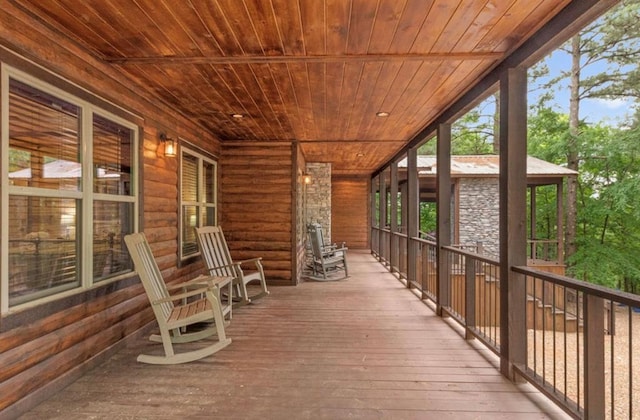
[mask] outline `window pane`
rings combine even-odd
[[[202,215],[203,225],[205,226],[209,226],[216,225],[216,211],[215,207],[211,206],[207,206],[202,209],[203,214]]]
[[[205,161],[203,163],[204,178],[205,198],[206,203],[210,203],[211,204],[215,203],[215,185],[216,187],[215,178],[215,164]]]
[[[184,205],[182,213],[182,233],[181,237],[182,241],[182,255],[186,256],[197,252],[197,245],[196,241],[195,227],[198,226],[197,216],[198,212],[198,207],[196,206]]]
[[[9,91],[9,176],[12,185],[74,191],[80,191],[81,171],[79,131],[79,108],[61,99],[15,80],[11,79]]]
[[[93,130],[94,192],[119,195],[131,195],[131,170],[133,158],[132,143],[135,135],[132,130],[98,115],[93,116]]]
[[[198,159],[192,155],[183,154],[182,163],[182,201],[194,202],[198,202]]]
[[[133,232],[133,204],[107,201],[95,201],[94,206],[94,213],[93,236],[94,240],[93,255],[93,276],[95,280],[105,279],[131,270],[131,262],[123,240],[124,236]]]
[[[79,203],[72,199],[65,199],[10,195],[9,201],[9,300],[12,305],[21,303],[79,286],[79,263],[80,259],[78,241],[76,237],[78,214],[77,208]]]

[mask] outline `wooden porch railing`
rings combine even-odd
[[[525,364],[513,364],[513,371],[532,384],[568,413],[575,418],[640,418],[640,296],[630,294],[527,267],[510,267],[516,281],[524,281],[526,294],[509,303],[512,308],[526,312],[526,321],[517,332],[526,340],[527,355]],[[449,316],[462,326],[468,339],[478,339],[500,357],[504,357],[500,331],[502,314],[500,304],[500,266],[498,260],[485,257],[475,252],[451,246],[438,248],[434,241],[397,235],[398,241],[406,243],[405,252],[399,251],[397,257],[403,256],[407,259],[405,268],[414,263],[416,278],[408,278],[400,272],[399,278],[406,281],[407,287],[419,289],[422,299],[430,299],[441,307],[443,315]],[[438,279],[438,253],[441,261],[446,261],[446,279]],[[389,241],[392,233],[374,228],[371,235]],[[417,247],[417,259],[410,262],[406,248]],[[376,242],[371,242],[376,248],[371,251],[382,262],[381,249]],[[447,296],[447,302],[439,302],[439,289]]]

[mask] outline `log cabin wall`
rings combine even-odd
[[[141,191],[140,202],[140,229],[146,233],[159,266],[168,281],[181,281],[191,278],[203,269],[199,262],[179,267],[177,259],[178,181],[178,159],[164,157],[158,150],[158,130],[168,131],[172,136],[186,139],[212,155],[219,154],[220,143],[193,123],[179,116],[142,92],[131,90],[131,83],[121,78],[109,65],[96,60],[74,44],[66,44],[11,2],[6,2],[0,10],[0,21],[3,27],[0,43],[0,62],[8,64],[90,101],[120,116],[123,108],[137,116],[135,122],[140,128]],[[0,315],[0,418],[15,417],[63,387],[116,350],[127,338],[149,326],[154,318],[138,278],[132,275],[126,278],[41,304]]]
[[[293,180],[298,169],[294,167],[297,153],[292,142],[272,142],[268,143],[250,142],[226,142],[219,162],[221,175],[219,187],[220,217],[219,222],[223,229],[233,258],[238,260],[262,256],[266,280],[271,284],[296,284],[293,253],[296,227],[292,216],[295,211],[296,195]]]
[[[355,249],[365,249],[370,247],[369,235],[369,206],[363,206],[362,203],[369,203],[370,181],[369,177],[342,177],[334,176],[332,179],[332,195],[331,199],[332,205],[331,211],[332,225],[332,241],[339,244],[345,242],[347,247]]]

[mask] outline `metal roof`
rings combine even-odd
[[[451,175],[460,177],[465,176],[487,176],[485,177],[499,176],[499,155],[455,155],[451,157]],[[561,177],[577,175],[577,172],[564,167],[531,156],[527,156],[527,176],[556,176]],[[419,155],[417,163],[419,173],[422,175],[437,174],[437,158],[433,155]],[[407,163],[406,158],[398,163],[399,168],[407,168]]]

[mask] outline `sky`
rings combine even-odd
[[[632,116],[634,104],[632,100],[625,100],[585,99],[580,102],[580,119],[584,120],[588,123],[602,123],[614,125],[619,125]],[[545,59],[552,77],[558,75],[560,72],[569,70],[571,65],[571,59],[568,54],[559,50],[557,50]],[[568,79],[562,87],[557,88],[553,102],[554,108],[558,111],[568,114],[569,104],[569,96]],[[581,75],[585,76],[606,70],[606,68],[594,66],[585,70]],[[535,103],[537,94],[536,92],[530,93],[529,104]],[[536,87],[530,85],[530,90]]]

